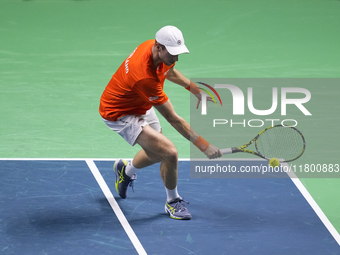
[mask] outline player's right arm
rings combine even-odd
[[[222,152],[214,145],[210,144],[206,141],[197,133],[191,128],[188,122],[177,114],[174,110],[172,103],[169,100],[163,104],[154,106],[172,126],[184,137],[188,140],[192,142],[210,159],[217,158],[222,156]]]

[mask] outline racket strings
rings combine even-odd
[[[305,145],[304,140],[302,136],[296,129],[289,127],[280,126],[276,126],[267,130],[261,134],[258,138],[256,142],[256,147],[258,152],[264,156],[268,158],[282,158],[286,161],[290,161],[297,158],[303,153]]]

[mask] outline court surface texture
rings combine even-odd
[[[189,178],[189,161],[179,161],[179,189],[181,196],[191,204],[186,205],[194,217],[189,221],[172,220],[164,211],[165,193],[159,174],[159,165],[157,164],[140,171],[134,186],[134,192],[129,188],[128,198],[123,200],[117,194],[114,187],[115,176],[112,168],[114,161],[80,160],[26,160],[0,160],[1,186],[0,227],[0,254],[103,254],[219,254],[340,254],[340,249],[336,239],[340,240],[337,232],[326,228],[330,224],[325,216],[316,214],[317,208],[311,208],[313,204],[304,191],[299,190],[297,179],[283,178],[233,178],[211,179]],[[248,161],[253,165],[262,161]]]

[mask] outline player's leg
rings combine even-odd
[[[124,160],[117,160],[114,165],[114,169],[116,176],[116,189],[118,193],[122,198],[126,198],[128,186],[133,186],[133,181],[137,178],[136,173],[138,169],[148,166],[157,162],[161,162],[161,176],[163,180],[167,194],[166,210],[172,218],[179,219],[190,219],[191,215],[182,203],[183,199],[177,194],[177,173],[178,157],[176,148],[171,141],[162,134],[158,119],[153,109],[149,113],[149,115],[142,118],[133,115],[125,116],[116,121],[109,121],[104,119],[104,122],[113,130],[122,136],[127,142],[133,146],[135,143],[139,143],[144,150],[139,151],[131,163]],[[133,171],[125,171],[129,169]],[[150,122],[151,126],[147,124]]]
[[[174,145],[163,135],[161,135],[162,139],[166,139],[167,142],[163,142],[157,143],[161,146],[151,146],[155,152],[142,145],[142,150],[137,153],[133,160],[129,162],[122,159],[117,160],[114,165],[114,169],[116,176],[116,189],[118,193],[122,198],[126,198],[128,186],[133,186],[133,181],[137,178],[136,174],[138,170],[158,162],[161,162],[161,175],[163,179],[171,180],[169,176],[173,176],[173,174],[166,174],[168,173],[167,169],[175,169],[171,171],[175,173],[173,180],[174,184],[167,184],[166,186],[175,187],[167,192],[168,198],[171,197],[178,196],[176,187],[177,185],[177,151]],[[136,144],[142,133],[147,134],[151,132],[155,135],[160,134],[161,128],[158,117],[152,107],[145,115],[139,116],[129,115],[122,118],[115,122],[104,120],[107,125],[123,137],[126,141],[132,145]],[[160,147],[167,148],[172,148],[176,155],[175,158],[170,157],[175,166],[169,166],[167,160],[169,157],[162,159],[162,154],[170,154]],[[150,138],[146,138],[146,140],[150,139],[155,142],[155,136],[150,135]]]
[[[135,156],[132,161],[133,166],[139,169],[147,167],[156,163],[161,162],[161,157],[160,159],[157,155],[150,151],[146,149],[141,149]]]
[[[132,146],[134,146],[137,138],[142,131],[143,130],[143,126],[148,125],[144,119],[134,115],[127,115],[120,118],[116,121],[112,121],[104,119],[103,120],[109,128],[117,133]],[[131,162],[129,162],[123,159],[117,159],[114,164],[114,171],[116,176],[115,187],[117,191],[121,198],[127,198],[127,192],[128,186],[133,187],[133,182],[137,177],[136,173],[131,172],[128,176],[126,171],[129,167],[133,170],[138,170],[131,166]]]
[[[161,167],[160,172],[167,194],[167,200],[165,206],[165,211],[169,214],[171,218],[178,219],[191,219],[191,215],[190,213],[183,204],[184,200],[178,195],[177,189],[178,167],[178,154],[177,150],[172,142],[166,137],[161,133],[157,132],[149,126],[145,126],[136,141],[140,145],[144,148],[144,152],[151,152],[155,157],[161,161]],[[145,158],[141,157],[135,157],[133,162],[136,162],[136,165],[142,166],[146,162]],[[137,156],[141,156],[146,154],[141,153]]]
[[[142,148],[135,156],[133,160],[128,163],[126,170],[127,175],[131,177],[134,174],[140,169],[151,165],[156,163],[161,162],[161,160],[157,155],[150,151]],[[153,107],[151,109],[147,111],[145,115],[140,116],[150,127],[156,131],[161,133],[162,129],[158,118]]]
[[[118,193],[122,198],[126,198],[127,194],[127,189],[131,182],[136,179],[136,174],[140,169],[151,165],[158,162],[161,162],[160,172],[162,180],[163,180],[167,194],[167,199],[170,200],[179,197],[177,190],[177,162],[178,164],[177,150],[171,141],[163,135],[148,125],[143,127],[136,141],[143,149],[138,152],[132,161],[129,162],[122,159],[116,160],[114,167],[116,175],[116,188]]]
[[[139,152],[133,160],[133,164],[138,168],[145,167],[149,160],[147,153],[151,154],[153,158],[159,160],[161,163],[161,176],[163,181],[166,188],[172,190],[177,186],[177,175],[178,155],[177,150],[172,142],[166,137],[163,134],[156,131],[147,125],[148,126],[143,127],[143,130],[138,137],[136,141],[144,150],[143,152]]]

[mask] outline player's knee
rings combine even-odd
[[[168,146],[166,156],[167,159],[172,162],[177,162],[178,158],[178,152],[175,146],[173,144],[172,146]]]

